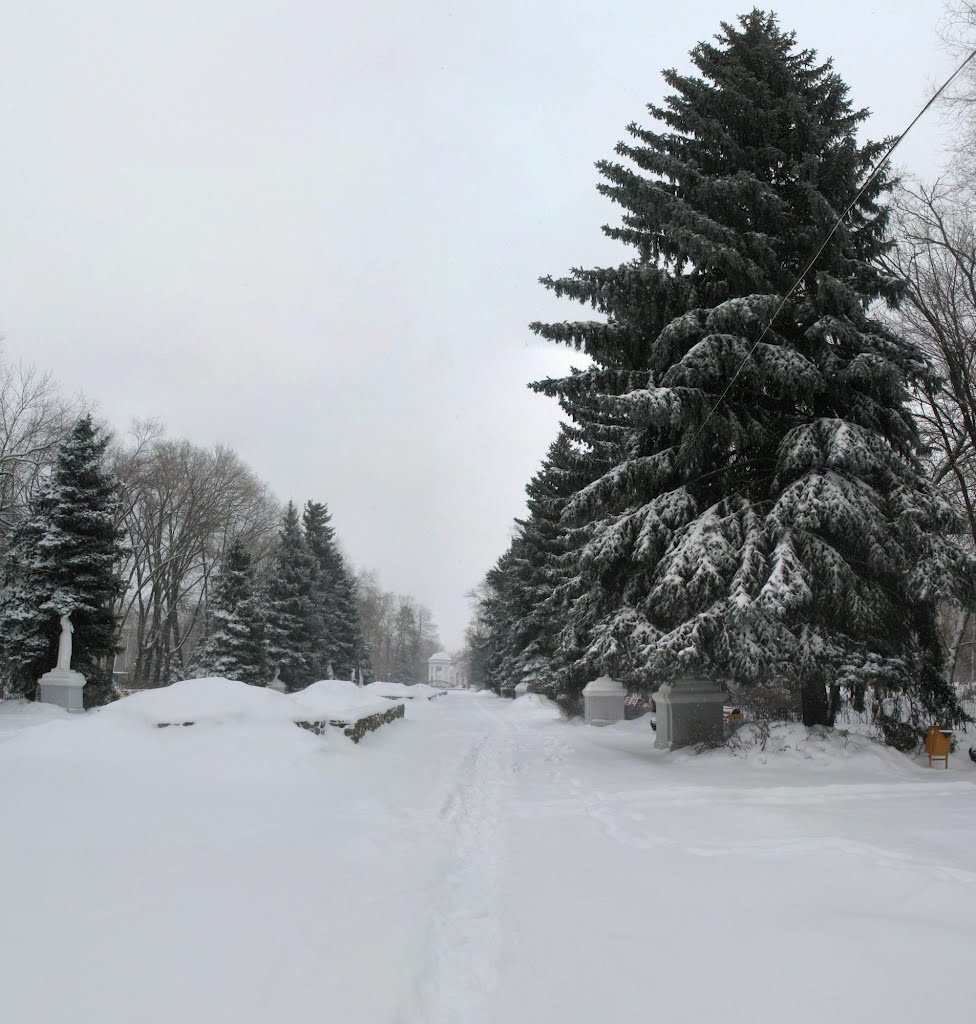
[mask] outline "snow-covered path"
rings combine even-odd
[[[948,772],[929,771],[891,752],[806,742],[785,752],[743,758],[654,753],[646,720],[600,730],[565,723],[533,697],[512,703],[485,696],[453,694],[408,707],[408,719],[367,737],[360,747],[267,723],[151,732],[106,715],[0,732],[0,1018],[6,1024],[341,1021],[345,1024],[535,1024],[643,1021],[663,1014],[686,1020],[735,1022],[783,1016],[795,1021],[925,1020],[935,992],[944,993],[953,1019],[969,1019],[965,999],[949,979],[967,979],[976,947],[976,766],[957,756]]]
[[[552,1021],[643,1020],[645,1013],[672,1019],[743,1021],[784,1017],[797,1022],[925,1019],[942,978],[968,978],[976,949],[976,773],[968,759],[954,758],[951,773],[930,772],[886,751],[838,760],[835,752],[812,750],[743,761],[724,754],[662,756],[648,750],[642,721],[603,731],[527,719],[520,730],[524,784],[512,811],[508,844],[512,859],[525,869],[507,882],[502,917],[507,941],[496,1020]]]
[[[426,909],[427,921],[418,934],[420,954],[411,991],[396,1015],[397,1024],[426,1024],[433,1021],[493,1022],[487,1008],[499,982],[498,965],[503,945],[499,913],[502,875],[506,869],[503,818],[513,775],[514,729],[507,719],[491,714],[484,701],[467,705],[464,734],[472,739],[449,784],[448,791],[436,814],[436,825],[443,835],[446,853]],[[456,721],[453,732],[456,737],[461,731]]]

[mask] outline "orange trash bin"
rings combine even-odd
[[[933,760],[943,760],[945,768],[948,769],[948,760],[952,745],[952,735],[951,731],[939,726],[931,726],[927,729],[924,747],[928,757],[929,768],[933,765]]]

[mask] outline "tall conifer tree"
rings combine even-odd
[[[344,674],[348,670],[348,677],[362,685],[373,681],[374,677],[371,665],[369,646],[364,636],[359,613],[359,604],[356,580],[342,560],[338,591],[338,605],[340,620],[340,626],[346,639],[350,660],[341,667]]]
[[[568,687],[565,673],[556,672],[559,655],[555,644],[561,626],[572,613],[576,598],[573,589],[574,576],[567,565],[573,558],[574,537],[562,521],[567,499],[580,484],[581,457],[575,443],[576,431],[564,423],[555,442],[551,446],[542,467],[526,487],[528,514],[524,520],[516,520],[516,534],[507,552],[487,576],[478,642],[483,656],[483,675],[494,690],[511,689],[525,680],[535,690],[557,697]]]
[[[112,699],[112,662],[117,649],[118,624],[114,608],[125,588],[119,572],[123,553],[117,485],[102,464],[108,440],[87,415],[81,418],[60,448],[51,477],[40,488],[30,504],[28,518],[16,529],[4,563],[4,587],[0,604],[0,650],[11,692],[31,696],[40,675],[56,666],[61,614],[70,613],[73,630],[72,667],[88,678],[84,693],[86,706],[96,706]]]
[[[664,73],[672,94],[649,110],[655,128],[632,125],[615,161],[600,162],[600,191],[622,208],[622,221],[604,232],[634,249],[634,257],[616,268],[576,269],[567,278],[543,280],[554,293],[592,305],[602,320],[532,325],[541,336],[585,350],[594,368],[535,387],[560,399],[601,471],[567,502],[566,523],[577,539],[574,611],[558,639],[564,671],[580,665],[620,673],[634,686],[695,671],[743,685],[784,680],[801,694],[805,722],[831,723],[842,686],[875,694],[877,718],[890,742],[910,743],[921,721],[957,719],[956,699],[942,676],[935,622],[938,601],[973,602],[976,592],[973,561],[946,538],[956,526],[952,513],[929,487],[918,467],[918,438],[908,404],[909,388],[927,369],[921,353],[868,315],[873,302],[896,299],[900,285],[877,269],[886,242],[885,176],[867,177],[883,146],[855,138],[867,112],[853,109],[843,80],[758,9],[692,50],[693,74]],[[836,220],[866,183],[849,216],[817,255]]]
[[[332,678],[341,673],[342,665],[340,665],[342,640],[339,622],[338,566],[339,558],[335,545],[335,533],[327,507],[322,503],[307,501],[302,514],[302,522],[305,541],[315,564],[315,574],[313,595],[320,626],[316,639],[314,657],[314,672],[318,678]]]
[[[321,674],[325,677],[330,669],[334,676],[346,679],[368,673],[368,659],[365,654],[359,619],[354,580],[349,573],[335,539],[335,531],[331,524],[331,517],[326,504],[308,501],[303,512],[303,529],[308,547],[316,562],[317,570],[316,597],[323,624],[322,642],[318,656]]]
[[[268,570],[264,591],[266,653],[270,670],[279,669],[281,679],[290,690],[302,689],[316,679],[317,660],[321,647],[321,618],[316,599],[317,566],[303,536],[297,511],[293,503],[289,501],[282,522],[277,550]]]
[[[266,659],[263,617],[256,588],[255,571],[250,555],[240,539],[235,538],[225,553],[213,584],[207,610],[208,629],[198,657],[196,668],[199,673],[233,679],[256,685],[266,685],[270,678]]]

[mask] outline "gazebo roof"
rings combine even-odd
[[[452,662],[453,660],[450,654],[445,651],[438,651],[429,658],[427,662]]]

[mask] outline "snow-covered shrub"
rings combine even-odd
[[[567,718],[581,717],[583,714],[583,701],[582,694],[574,691],[561,691],[552,697],[553,701]]]
[[[747,720],[751,722],[798,721],[801,717],[801,704],[799,692],[785,684],[775,685],[738,686],[734,685],[729,687],[729,703],[740,709]]]

